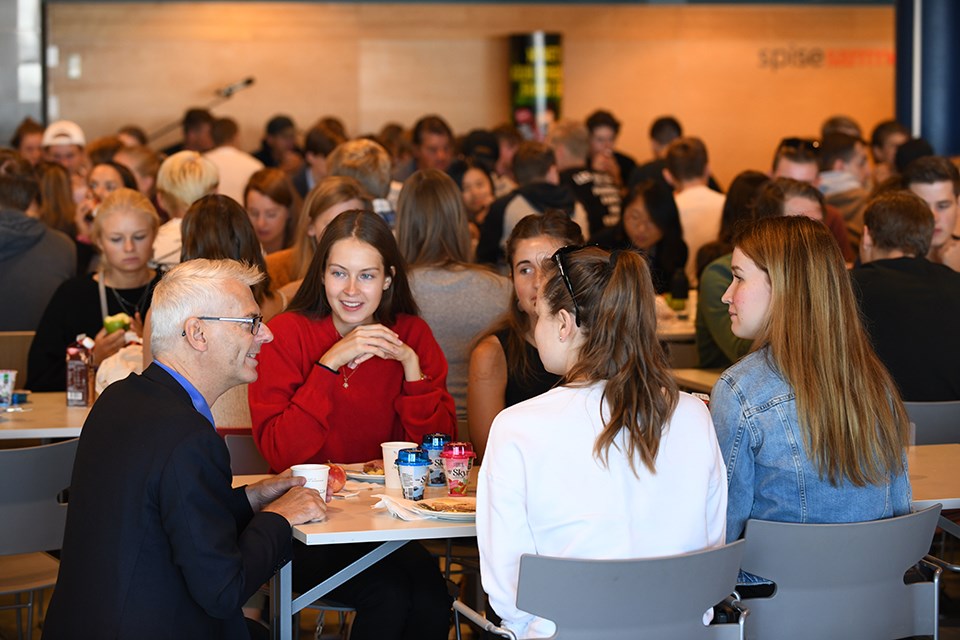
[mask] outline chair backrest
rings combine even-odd
[[[875,521],[843,524],[802,524],[749,520],[745,532],[746,548],[742,563],[742,570],[775,582],[776,588],[772,597],[745,600],[750,612],[746,637],[785,640],[796,638],[836,638],[874,640],[933,634],[937,624],[937,595],[932,583],[904,584],[904,573],[928,553],[940,512],[940,504],[909,515]]]
[[[223,438],[230,454],[231,462],[231,470],[234,475],[263,474],[269,473],[270,469],[269,463],[265,460],[257,448],[252,435],[242,435],[226,433]]]
[[[912,444],[922,445],[929,444],[945,444],[960,443],[960,401],[947,401],[943,402],[903,402],[911,421],[915,426],[915,440]]]
[[[72,439],[53,444],[31,447],[0,450],[0,521],[6,524],[0,526],[0,555],[7,555],[57,549],[61,548],[68,507],[58,499],[70,483],[78,440]]]
[[[0,333],[0,369],[12,369],[18,371],[17,385],[20,389],[25,386],[27,378],[27,367],[29,350],[35,334],[33,331],[5,331]]]
[[[676,640],[701,638],[740,637],[738,625],[703,626],[703,613],[733,592],[743,550],[743,540],[729,545],[681,555],[658,558],[619,560],[590,560],[558,558],[525,554],[521,559],[517,603],[520,609],[553,621],[558,625],[555,638],[570,639],[670,638]]]

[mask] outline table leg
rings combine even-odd
[[[292,623],[292,561],[288,561],[271,580],[270,621],[271,632],[273,640],[292,640],[293,636]]]
[[[292,603],[292,614],[300,611],[308,605],[324,596],[334,589],[406,544],[407,540],[385,541],[377,547],[298,597]]]
[[[323,581],[295,599],[292,598],[292,562],[287,562],[271,580],[270,623],[273,640],[293,640],[292,616],[345,582],[406,544],[407,540],[386,541],[368,553]]]

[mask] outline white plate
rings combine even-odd
[[[365,482],[381,484],[385,484],[385,476],[382,474],[369,474],[363,472],[363,463],[340,465],[344,470],[347,477],[354,480]]]
[[[475,509],[476,507],[476,498],[472,497],[446,497],[442,498],[435,498],[417,502],[412,507],[412,509],[423,515],[442,520],[469,522],[474,521],[476,517]],[[453,504],[456,503],[465,503],[474,506],[474,512],[438,511],[423,508],[421,505],[430,504],[442,508],[446,504]]]

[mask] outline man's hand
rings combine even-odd
[[[246,494],[254,511],[272,511],[285,517],[293,525],[325,518],[325,496],[321,496],[316,490],[302,488],[307,479],[300,477],[292,477],[292,470],[288,469],[280,474],[260,481],[246,487]],[[313,503],[318,501],[319,507]]]
[[[264,507],[261,512],[273,512],[285,517],[291,526],[314,521],[320,521],[326,519],[326,502],[318,491],[300,486],[295,486],[278,498]],[[292,478],[292,480],[305,480],[302,478]]]

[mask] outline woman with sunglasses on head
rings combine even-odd
[[[834,238],[822,223],[800,216],[766,218],[752,225],[736,240],[732,260],[733,281],[722,297],[728,306],[734,335],[754,341],[754,350],[723,374],[711,393],[711,410],[728,470],[727,541],[738,539],[748,518],[788,522],[829,523],[873,520],[909,513],[911,506],[905,454],[909,422],[895,385],[874,352],[861,322],[851,283]]]
[[[542,262],[561,247],[584,242],[581,229],[565,212],[554,210],[543,213],[523,217],[514,228],[506,244],[506,251],[513,288],[513,293],[504,316],[477,340],[470,356],[467,393],[467,410],[469,434],[477,455],[482,458],[491,424],[498,413],[505,408],[541,394],[553,387],[560,378],[544,369],[534,342],[534,330],[537,318],[535,306],[537,293],[543,279]]]
[[[562,384],[542,395],[504,410],[493,423],[478,486],[477,527],[484,590],[506,626],[523,638],[552,636],[556,625],[516,607],[518,566],[522,554],[599,559],[653,557],[684,553],[723,544],[726,503],[725,470],[709,413],[703,402],[678,390],[656,335],[655,296],[645,258],[631,251],[608,253],[600,249],[564,247],[544,265],[544,280],[537,296],[536,345],[546,369],[563,377]]]
[[[288,310],[270,321],[275,340],[259,352],[260,379],[250,386],[249,396],[254,438],[261,453],[275,470],[303,463],[362,462],[381,457],[381,442],[402,440],[420,443],[424,434],[442,432],[452,436],[457,428],[454,403],[446,388],[447,363],[427,324],[420,317],[409,287],[403,259],[388,225],[376,213],[354,210],[339,214],[322,233],[312,265]],[[332,592],[331,597],[356,607],[359,612],[350,632],[353,639],[447,639],[450,600],[437,565],[419,544],[406,545]],[[298,575],[330,575],[369,550],[366,545],[338,545],[335,550],[311,546],[295,560],[294,587],[298,587]]]

